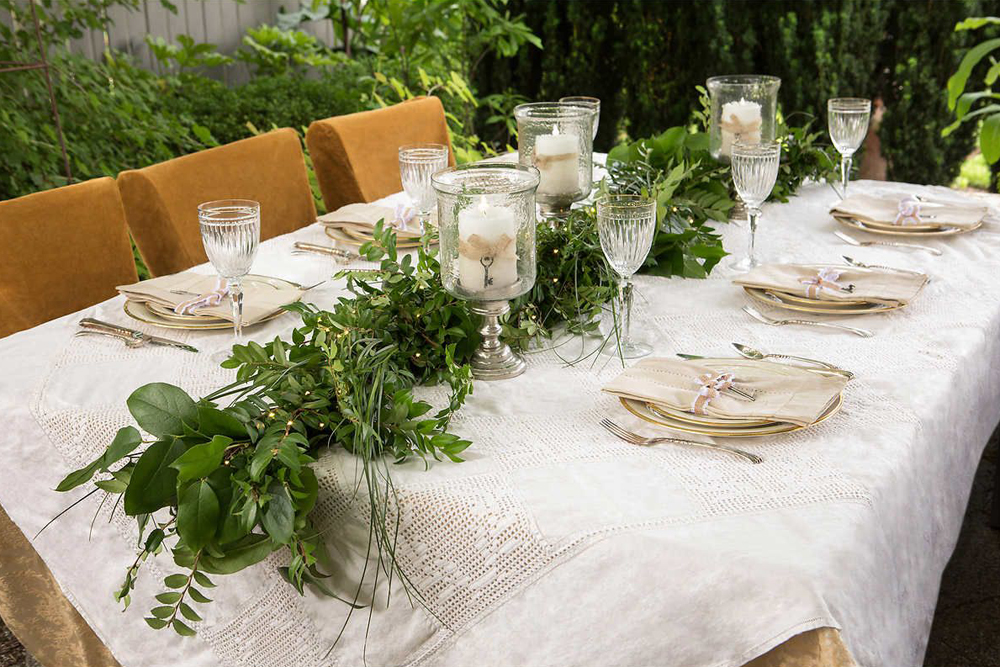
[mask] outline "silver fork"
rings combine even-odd
[[[793,324],[813,326],[843,330],[862,337],[872,337],[874,334],[870,331],[863,329],[827,322],[822,322],[798,319],[777,319],[769,317],[761,313],[749,305],[745,305],[742,310],[762,323],[774,326],[779,326]]]
[[[620,439],[637,446],[652,446],[664,443],[682,444],[727,452],[744,458],[755,464],[759,464],[764,461],[761,457],[752,453],[722,444],[710,443],[670,437],[643,437],[626,429],[604,417],[600,422],[601,426]]]
[[[868,240],[859,240],[838,230],[834,232],[837,237],[851,245],[860,247],[876,245],[881,246],[910,248],[923,250],[937,256],[942,254],[941,250],[929,246],[911,243]]]
[[[120,334],[117,334],[110,331],[84,330],[75,333],[73,337],[79,337],[94,336],[111,338],[121,340],[128,348],[137,348],[145,346],[150,342],[148,338],[144,337],[136,338]]]
[[[898,268],[885,265],[871,264],[867,264],[854,259],[846,255],[842,255],[842,258],[849,264],[858,268],[871,269],[878,269],[921,276],[919,275],[927,275],[918,271]],[[928,276],[928,282],[930,282],[930,278]]]
[[[172,289],[169,293],[185,296],[202,296],[202,294],[186,290]],[[305,291],[311,290],[321,285],[327,281],[323,280],[313,285],[308,286],[304,286],[288,281],[293,285],[299,289]]]

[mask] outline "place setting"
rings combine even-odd
[[[187,271],[115,287],[126,298],[122,308],[127,316],[141,323],[167,329],[198,331],[233,329],[236,343],[241,342],[242,328],[270,321],[286,313],[285,306],[297,302],[310,290],[323,283],[307,286],[281,278],[250,274],[260,241],[260,204],[250,200],[229,199],[206,202],[198,206],[198,216],[203,244],[211,264],[218,271],[216,276]],[[103,335],[121,339],[130,349],[147,344],[166,345],[197,352],[193,346],[118,325],[88,318],[81,321],[79,335]],[[213,361],[223,362],[230,354],[228,347],[212,356]]]
[[[718,438],[743,438],[778,435],[806,429],[829,419],[840,410],[843,400],[843,389],[854,374],[826,362],[790,355],[768,354],[742,344],[733,343],[741,356],[735,358],[707,357],[681,353],[678,359],[653,357],[641,360],[603,387],[603,391],[617,397],[627,413],[649,424],[674,431]],[[762,456],[717,443],[688,440],[675,437],[645,438],[606,418],[600,424],[621,439],[643,446],[665,443],[720,449],[755,463],[762,462]]]

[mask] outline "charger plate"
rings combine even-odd
[[[635,416],[650,423],[681,431],[703,435],[726,437],[755,437],[796,431],[809,427],[790,423],[767,420],[722,418],[709,415],[698,415],[671,407],[630,398],[620,397],[621,404]],[[758,373],[762,368],[783,376],[793,375],[797,372],[781,364],[748,360],[726,358],[722,359],[701,359],[698,363],[717,370],[733,371],[739,378],[739,368],[754,368]],[[817,424],[831,417],[841,408],[843,397],[839,395],[816,421],[809,425]]]
[[[800,301],[788,299],[784,293],[770,290],[744,286],[745,292],[754,299],[772,306],[794,311],[830,315],[848,315],[886,312],[904,307],[906,304],[890,304],[866,302],[862,305],[843,305],[827,306],[825,302],[804,303]]]
[[[931,237],[950,236],[970,232],[975,230],[982,226],[982,220],[974,226],[969,228],[964,228],[944,226],[913,226],[877,225],[859,220],[852,217],[834,214],[834,219],[846,226],[853,229],[870,233],[891,236],[910,236]]]

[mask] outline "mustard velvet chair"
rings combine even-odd
[[[184,156],[137,170],[124,171],[117,177],[129,227],[141,255],[153,275],[159,276],[178,272],[207,261],[201,239],[196,206],[210,200],[240,198],[258,201],[261,206],[261,240],[293,231],[316,221],[316,212],[298,134],[289,127]]]
[[[93,305],[116,295],[115,285],[136,282],[137,276],[120,196],[114,180],[105,177],[0,202],[0,234],[4,240],[0,247],[0,336],[5,336]]]
[[[373,201],[402,190],[398,162],[398,148],[403,145],[417,143],[437,143],[449,146],[449,163],[455,165],[443,106],[438,98],[432,96],[418,98],[384,108],[314,121],[307,130],[306,142],[327,210],[333,211],[347,204]]]

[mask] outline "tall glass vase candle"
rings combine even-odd
[[[747,144],[772,141],[775,137],[777,95],[781,81],[778,77],[763,75],[725,75],[708,78],[706,84],[710,99],[709,150],[715,159],[728,162],[734,144],[738,141]]]
[[[871,108],[871,100],[862,98],[833,98],[828,101],[828,119],[829,133],[835,147],[842,157],[841,166],[841,198],[846,198],[853,156],[863,143],[868,131]]]
[[[478,379],[495,380],[513,377],[525,371],[525,362],[500,340],[500,317],[509,311],[508,300],[525,294],[534,286],[536,274],[535,239],[535,193],[540,180],[538,169],[513,164],[481,162],[453,167],[434,174],[431,180],[437,195],[440,249],[439,254],[442,285],[453,295],[469,301],[472,312],[482,316],[481,341],[471,360],[473,375]]]
[[[544,102],[518,105],[514,111],[518,126],[518,143],[519,163],[523,166],[536,168],[541,176],[536,198],[543,215],[548,218],[563,218],[568,216],[572,204],[587,197],[592,189],[592,153],[596,108],[584,106],[578,103]]]

